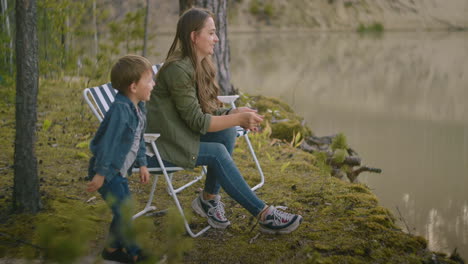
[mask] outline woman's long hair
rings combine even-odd
[[[198,61],[194,45],[191,39],[191,32],[199,32],[205,24],[206,20],[211,16],[214,20],[214,16],[209,10],[198,8],[191,8],[184,12],[181,16],[178,21],[176,34],[173,42],[169,50],[164,64],[160,72],[172,62],[182,59],[186,57],[190,58],[195,70],[195,81],[197,85],[197,94],[199,102],[204,113],[214,113],[212,112],[222,104],[217,98],[220,89],[216,81],[216,70],[210,56],[206,57],[199,64]]]

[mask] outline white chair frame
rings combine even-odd
[[[202,173],[189,182],[180,187],[175,189],[172,183],[173,172],[184,170],[182,167],[165,167],[155,142],[161,134],[148,133],[144,135],[145,142],[150,145],[161,167],[148,168],[149,172],[155,175],[151,188],[150,195],[144,209],[134,215],[131,219],[135,219],[157,209],[152,204],[157,184],[158,177],[158,173],[162,173],[166,181],[168,194],[172,197],[180,214],[182,215],[184,221],[184,225],[187,232],[191,237],[198,237],[212,227],[208,225],[198,232],[193,232],[188,223],[181,205],[177,196],[178,193],[202,179],[203,175],[206,174],[206,168],[202,166]],[[96,87],[86,88],[83,92],[83,97],[93,113],[101,123],[105,114],[114,100],[117,91],[113,89],[111,83],[107,83]],[[237,136],[244,136],[251,154],[255,162],[260,175],[260,183],[251,188],[253,192],[264,185],[264,175],[248,136],[247,131],[237,126]],[[233,96],[220,96],[218,97],[223,103],[230,104],[232,108],[236,108],[235,101],[239,96],[235,95]],[[155,75],[162,65],[153,65],[153,71]],[[136,168],[131,172],[137,172],[140,170]]]

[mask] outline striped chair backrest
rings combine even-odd
[[[118,91],[112,87],[111,82],[98,86],[84,89],[83,95],[86,102],[91,109],[93,113],[98,119],[101,122],[103,119],[105,114],[109,109],[111,105],[114,101],[116,95]],[[162,67],[162,64],[157,64],[152,67],[154,74],[156,74],[158,70]]]

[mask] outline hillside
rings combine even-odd
[[[248,31],[258,29],[289,29],[294,28],[320,30],[355,30],[361,25],[367,26],[377,23],[383,25],[384,29],[397,30],[442,30],[446,29],[453,30],[468,28],[468,2],[463,0],[453,0],[449,1],[439,0],[321,0],[312,1],[306,0],[268,0],[264,1],[256,0],[228,0],[229,18],[229,30],[234,31]],[[152,13],[157,22],[153,21],[156,31],[172,31],[176,22],[178,14],[178,1],[159,1],[153,4]]]

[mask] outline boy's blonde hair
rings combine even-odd
[[[112,86],[120,92],[126,94],[131,84],[135,82],[136,83],[139,81],[143,74],[149,70],[152,70],[152,66],[148,59],[138,55],[127,55],[118,59],[112,68],[111,73],[111,80]]]

